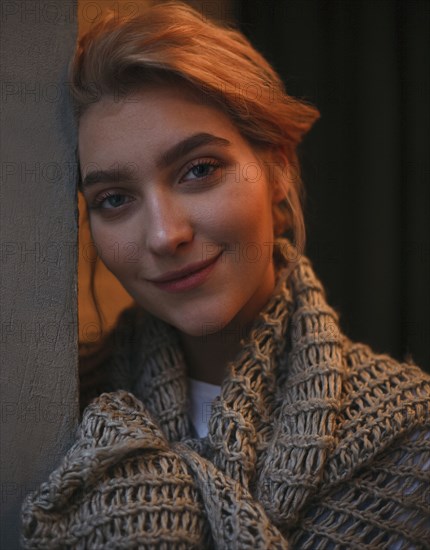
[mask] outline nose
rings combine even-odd
[[[147,248],[155,255],[174,255],[180,246],[182,248],[193,240],[194,232],[191,222],[189,212],[180,199],[167,190],[159,190],[147,198],[147,202],[145,227]]]

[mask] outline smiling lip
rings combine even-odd
[[[214,258],[201,262],[194,263],[180,270],[169,272],[158,278],[154,279],[147,279],[152,283],[159,288],[171,292],[178,292],[192,289],[203,283],[210,274],[222,252]]]

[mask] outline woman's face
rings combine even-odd
[[[189,335],[200,336],[219,331],[233,321],[242,328],[255,317],[267,301],[274,287],[272,193],[262,159],[242,137],[225,114],[211,104],[198,103],[185,88],[151,87],[121,101],[106,97],[89,108],[82,117],[79,128],[79,152],[84,193],[89,209],[91,231],[101,259],[135,300],[148,311]]]

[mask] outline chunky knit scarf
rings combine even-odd
[[[175,329],[135,307],[125,312],[110,340],[111,351],[100,368],[108,391],[97,397],[85,409],[75,444],[45,484],[26,498],[22,511],[23,528],[22,541],[25,548],[52,549],[203,549],[430,548],[430,467],[429,378],[416,366],[373,353],[368,346],[351,342],[339,329],[338,314],[326,304],[324,291],[306,256],[297,259],[291,272],[288,260],[289,241],[278,240],[275,252],[277,283],[271,299],[256,320],[235,361],[231,362],[219,396],[212,405],[208,437],[195,439],[188,413],[187,370]]]

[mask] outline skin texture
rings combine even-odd
[[[81,118],[79,129],[79,151],[82,180],[92,171],[128,166],[133,171],[131,180],[118,175],[115,181],[100,181],[83,188],[89,209],[91,232],[102,260],[140,306],[179,329],[191,377],[220,385],[228,361],[233,359],[250,324],[265,304],[273,291],[275,280],[272,258],[273,230],[272,204],[276,196],[264,170],[265,157],[248,143],[222,111],[209,103],[198,102],[187,88],[172,88],[151,86],[121,101],[107,97],[90,107]],[[200,261],[220,255],[207,279],[197,288],[175,293],[158,288],[150,280]],[[161,154],[185,138],[203,132],[228,140],[230,145],[206,144],[184,154],[168,166],[158,166],[157,160]]]

